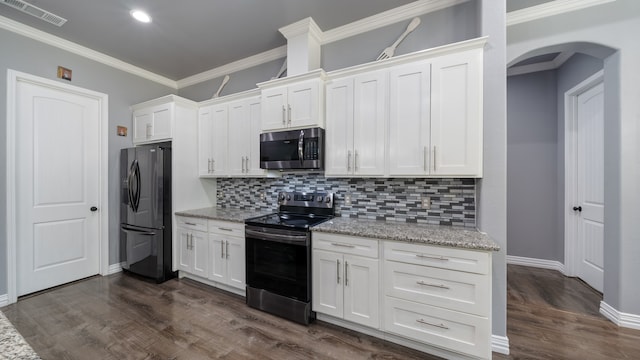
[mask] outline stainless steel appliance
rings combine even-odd
[[[324,170],[324,130],[316,127],[304,129],[265,133],[260,135],[260,167],[264,169],[291,170]]]
[[[171,142],[166,142],[121,150],[120,166],[121,188],[120,215],[121,219],[120,234],[121,258],[124,263],[123,268],[126,272],[137,274],[154,280],[159,283],[174,277],[172,270],[172,235],[171,216],[172,212],[171,193]]]
[[[315,318],[315,313],[311,309],[311,227],[332,218],[334,214],[333,193],[303,193],[299,192],[287,193],[281,192],[278,197],[279,209],[277,213],[245,220],[246,256],[246,281],[247,285],[246,300],[248,305],[302,324],[307,324]]]

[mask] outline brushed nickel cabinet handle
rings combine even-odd
[[[444,289],[449,289],[451,288],[443,284],[437,284],[427,283],[423,281],[417,281],[418,286],[419,285],[433,287]]]
[[[435,173],[436,170],[436,158],[437,160],[436,153],[436,146],[434,146],[433,149],[433,169]]]
[[[345,282],[345,286],[348,286],[348,263],[349,262],[345,261],[345,267],[344,276]]]
[[[284,105],[282,105],[282,124],[285,125],[286,125],[286,110]]]
[[[441,256],[432,256],[420,254],[416,254],[416,257],[421,258],[437,260],[444,261],[449,261],[449,259],[445,257]]]
[[[355,248],[355,246],[354,245],[338,243],[331,243],[332,246],[344,247],[349,248]]]
[[[292,109],[290,103],[288,106],[288,124],[291,125],[291,115]]]
[[[234,230],[229,228],[218,227],[219,230],[232,232]]]
[[[186,225],[196,226],[197,224],[189,222],[185,222]]]
[[[225,258],[224,249],[224,241],[221,241],[221,258],[225,259],[223,258]]]
[[[152,125],[153,124],[150,123],[146,124],[146,137],[147,139],[151,137],[152,135]]]
[[[424,171],[427,172],[428,170],[428,147],[426,146],[424,146]]]
[[[337,284],[340,284],[340,260],[336,260],[337,264],[336,263],[337,269]]]
[[[439,328],[448,330],[450,328],[448,327],[442,323],[438,324],[434,324],[426,321],[423,319],[417,319],[416,322],[427,325]]]
[[[229,241],[226,241],[226,259],[229,259]]]
[[[347,171],[350,172],[351,172],[351,159],[352,153],[351,155],[351,150],[349,150],[347,154]]]
[[[358,154],[357,150],[355,150],[354,155],[354,171],[358,172]]]

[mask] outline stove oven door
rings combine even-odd
[[[300,231],[259,227],[247,225],[245,229],[246,245],[246,277],[247,285],[253,288],[266,290],[273,293],[304,302],[309,302],[311,298],[311,260],[310,237],[308,230]]]

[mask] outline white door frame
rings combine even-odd
[[[108,206],[108,95],[52,80],[9,69],[7,69],[7,118],[6,141],[6,192],[7,202],[6,206],[7,276],[7,295],[9,304],[17,302],[17,250],[16,237],[17,232],[16,215],[16,183],[15,179],[16,167],[16,90],[19,82],[28,82],[32,84],[96,99],[99,103],[100,108],[99,131],[100,150],[99,165],[99,189],[100,193],[98,206],[99,210],[99,248],[100,252],[99,256],[100,262],[99,267],[100,275],[107,275],[109,264],[109,238],[108,233],[109,229]]]
[[[565,182],[564,187],[565,191],[564,208],[565,219],[564,224],[565,245],[564,249],[565,253],[565,275],[570,276],[577,276],[578,273],[579,255],[576,250],[578,245],[577,238],[577,234],[578,218],[573,215],[572,207],[575,206],[577,199],[577,194],[575,190],[575,185],[577,181],[577,165],[574,161],[576,158],[578,141],[577,132],[572,130],[577,128],[578,118],[577,108],[578,102],[578,96],[599,84],[604,82],[604,70],[599,71],[566,92],[564,96],[565,104],[565,147],[564,151],[565,161]]]

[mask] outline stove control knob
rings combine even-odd
[[[325,199],[326,204],[327,203],[330,203],[331,201],[331,199],[328,195]]]
[[[286,195],[286,200],[289,201],[291,200],[291,195]]]
[[[285,200],[285,195],[284,193],[280,193],[278,197],[278,200],[281,202]]]
[[[316,200],[318,201],[316,202],[322,202],[323,200],[323,196],[317,196]]]

